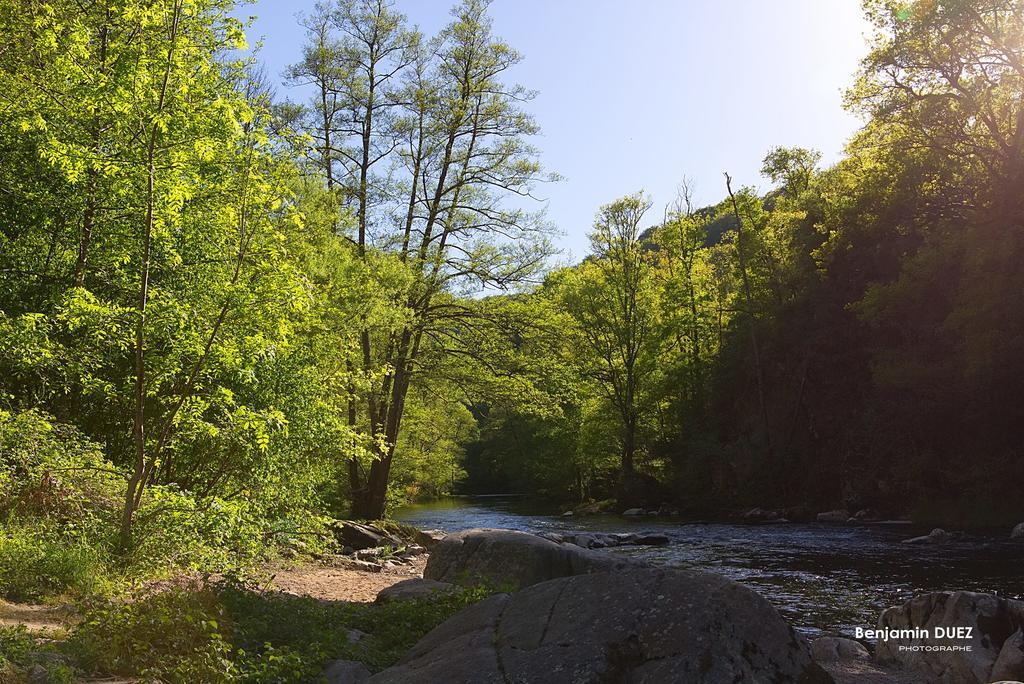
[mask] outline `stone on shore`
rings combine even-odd
[[[488,529],[472,529],[448,535],[433,548],[424,571],[424,578],[467,586],[483,584],[503,589],[517,589],[560,577],[629,568],[646,567],[641,562],[595,550],[586,549],[570,544],[562,544],[528,533],[510,530]]]
[[[383,546],[398,547],[404,545],[402,541],[384,530],[374,525],[345,520],[340,520],[333,523],[333,530],[336,537],[341,544],[354,550],[361,550]]]
[[[422,578],[410,578],[385,588],[377,594],[376,603],[382,604],[394,601],[422,599],[427,598],[439,593],[451,592],[456,588],[453,584]]]
[[[538,584],[510,595],[502,593],[462,611],[425,636],[400,663],[370,678],[375,684],[494,683],[630,682],[636,684],[666,684],[690,682],[797,682],[805,684],[827,684],[834,680],[811,659],[808,647],[762,596],[737,583],[712,573],[647,568],[566,577]]]
[[[837,684],[921,684],[918,677],[911,673],[902,673],[891,667],[885,667],[872,661],[869,651],[859,642],[848,638],[830,636],[823,636],[810,643],[811,658],[826,670]]]
[[[989,677],[993,680],[1011,680],[1020,681],[1024,680],[1024,630],[1019,629],[1004,642]]]
[[[322,674],[323,680],[328,684],[357,684],[367,681],[370,677],[370,672],[363,664],[355,661],[341,660],[336,660],[329,664]]]
[[[898,607],[889,608],[882,613],[878,625],[880,629],[903,630],[919,628],[926,631],[927,637],[878,639],[875,657],[879,662],[897,664],[906,669],[916,671],[929,681],[953,684],[990,681],[998,673],[994,667],[1007,648],[1004,663],[1009,670],[1015,661],[1015,637],[1024,624],[1024,602],[1007,599],[988,594],[960,591],[930,593],[919,596]],[[937,635],[936,628],[953,629],[970,628],[970,637],[953,638]],[[971,650],[939,650],[934,647],[971,646]],[[1024,677],[1021,672],[1016,678]]]
[[[417,544],[428,549],[432,548],[439,541],[444,538],[445,534],[444,530],[434,529],[430,529],[426,530],[417,530],[414,536],[414,538]]]
[[[610,512],[616,506],[616,501],[612,499],[587,502],[576,507],[573,512],[577,515],[595,515]]]
[[[815,517],[818,522],[845,523],[851,518],[849,511],[845,509],[838,509],[820,513]]]
[[[819,663],[827,663],[852,660],[867,660],[871,658],[867,649],[860,643],[854,640],[842,637],[824,636],[813,641],[810,646],[811,653],[814,660]]]

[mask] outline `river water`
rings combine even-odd
[[[594,531],[617,532],[656,531],[670,536],[671,544],[661,547],[622,547],[611,550],[667,567],[693,568],[714,571],[750,586],[771,601],[796,629],[810,636],[826,633],[853,635],[854,628],[874,626],[881,611],[923,592],[960,589],[993,593],[1012,598],[1024,598],[1024,543],[1008,541],[1008,531],[998,535],[973,534],[939,546],[902,545],[901,540],[929,531],[904,525],[841,525],[792,523],[753,525],[669,521],[649,518],[634,520],[612,515],[572,517],[537,513],[524,501],[496,497],[466,498],[459,497],[397,510],[395,518],[424,529],[437,528],[450,532],[479,527],[514,529],[531,532]]]

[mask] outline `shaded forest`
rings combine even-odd
[[[765,156],[762,172],[774,189],[762,194],[724,176],[720,204],[697,208],[684,181],[677,202],[663,210],[636,193],[600,208],[591,235],[592,253],[582,264],[550,274],[541,288],[520,298],[522,305],[558,318],[556,344],[539,336],[520,345],[525,362],[549,396],[559,396],[559,412],[546,415],[497,404],[481,409],[481,438],[467,453],[471,488],[575,493],[579,500],[617,496],[625,507],[666,503],[704,513],[751,505],[867,508],[957,524],[1006,522],[1019,507],[1024,465],[1020,432],[1024,309],[1020,307],[1024,141],[1022,7],[1002,2],[912,3],[868,2],[864,7],[877,33],[857,80],[846,92],[846,104],[866,121],[837,164],[823,169],[814,150],[775,147]]]

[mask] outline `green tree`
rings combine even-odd
[[[510,289],[534,278],[550,251],[539,215],[502,205],[503,195],[528,196],[533,183],[544,178],[528,140],[538,129],[520,107],[531,96],[525,89],[503,83],[503,74],[520,60],[519,54],[493,35],[485,1],[469,0],[454,9],[454,20],[425,51],[386,2],[342,3],[334,16],[341,39],[341,63],[353,66],[341,83],[338,96],[355,125],[341,129],[331,148],[338,149],[356,206],[355,249],[367,263],[395,262],[410,275],[406,284],[391,292],[395,309],[404,313],[393,327],[366,325],[360,335],[362,389],[358,392],[365,405],[358,422],[371,444],[372,458],[364,469],[353,461],[349,470],[354,516],[377,518],[384,513],[391,470],[408,394],[428,355],[465,353],[458,331],[477,320],[477,309],[456,296],[487,288]],[[373,169],[390,161],[404,169],[397,187],[374,176]]]
[[[653,368],[651,343],[656,311],[650,261],[640,240],[641,222],[651,203],[641,192],[602,207],[598,212],[590,238],[592,254],[590,259],[579,267],[564,273],[562,282],[563,304],[577,322],[579,333],[587,351],[592,373],[606,393],[621,422],[621,470],[624,476],[630,476],[635,470],[642,395]]]

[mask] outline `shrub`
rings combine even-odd
[[[316,681],[327,663],[336,658],[359,660],[375,671],[395,663],[422,636],[465,606],[484,597],[488,592],[476,589],[421,600],[395,602],[381,606],[320,600],[264,592],[234,580],[207,587],[195,585],[170,589],[153,594],[138,594],[128,600],[104,601],[91,607],[71,637],[71,647],[83,667],[94,672],[154,678],[168,683],[211,684],[246,682],[265,684],[301,684]],[[353,628],[367,635],[356,642],[347,637]]]
[[[35,647],[35,642],[24,625],[19,625],[12,627],[0,627],[0,665],[25,665],[29,662],[31,653]]]
[[[229,657],[230,647],[224,635],[224,615],[214,592],[204,589],[176,587],[152,594],[101,602],[91,607],[73,634],[70,646],[82,665],[95,672],[144,676],[171,683],[194,684],[218,684],[234,681],[235,668]]]
[[[62,522],[66,528],[84,531],[93,531],[104,526],[117,511],[125,477],[105,460],[99,447],[89,441],[73,427],[58,423],[45,414],[32,410],[13,414],[0,410],[0,511],[12,517],[35,518],[45,517]]]
[[[105,575],[104,559],[100,551],[83,540],[65,537],[53,533],[45,527],[10,527],[0,529],[0,596],[15,601],[36,600],[66,593],[85,595],[100,589]]]
[[[313,681],[328,661],[338,658],[358,660],[372,670],[380,670],[394,663],[428,632],[463,608],[486,597],[490,592],[482,588],[468,589],[418,600],[399,601],[381,605],[321,601],[317,599],[259,592],[237,583],[221,585],[220,594],[233,626],[233,642],[243,653],[238,662],[240,670],[252,678],[244,681],[302,682]],[[293,671],[289,678],[265,679],[255,676],[270,664],[299,653],[302,669]],[[348,634],[353,628],[369,635],[357,643],[349,643]]]

